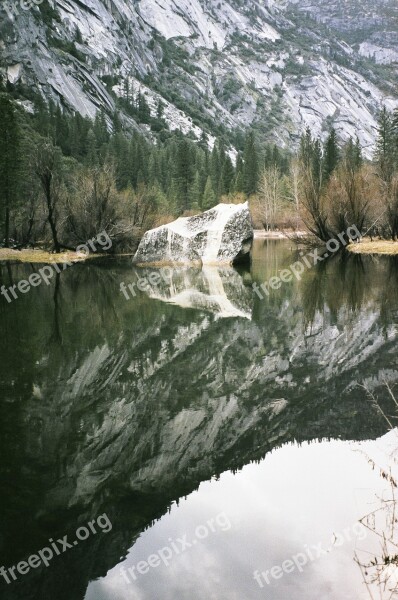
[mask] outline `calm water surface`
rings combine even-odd
[[[393,471],[398,434],[390,431],[396,409],[390,394],[398,380],[397,349],[398,327],[398,263],[395,259],[340,256],[305,273],[302,280],[289,283],[262,300],[253,293],[252,282],[262,283],[297,259],[290,243],[256,241],[251,270],[175,268],[170,280],[126,300],[119,287],[151,274],[153,269],[135,270],[128,260],[109,260],[76,266],[62,273],[50,286],[37,287],[11,304],[0,298],[0,481],[1,485],[0,564],[8,569],[66,534],[74,540],[76,529],[105,513],[112,523],[112,531],[93,535],[54,559],[48,568],[37,568],[8,586],[0,577],[0,598],[66,600],[258,600],[361,600],[369,597],[357,559],[362,563],[379,552],[377,534],[384,525],[381,499],[388,499]],[[34,265],[1,266],[1,283],[10,286],[41,267]],[[363,520],[369,529],[358,528],[358,520],[375,511],[379,517]],[[271,572],[277,575],[255,581],[254,573]],[[166,548],[164,561],[152,557]],[[290,564],[284,573],[279,568],[287,560]],[[298,568],[293,559],[307,561]]]

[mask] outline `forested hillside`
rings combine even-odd
[[[3,245],[15,247],[45,245],[58,251],[62,248],[73,248],[105,229],[112,238],[114,251],[133,251],[145,231],[180,216],[206,210],[221,202],[241,202],[249,198],[256,226],[270,230],[278,228],[298,229],[304,225],[320,239],[326,240],[354,224],[363,232],[370,229],[372,234],[396,240],[398,231],[398,118],[385,109],[380,113],[377,147],[373,162],[365,161],[358,138],[342,145],[332,128],[324,144],[308,130],[303,134],[298,152],[287,153],[276,146],[261,144],[252,131],[246,135],[241,153],[231,153],[221,137],[211,147],[205,133],[198,142],[179,132],[171,132],[164,128],[160,109],[156,122],[160,130],[151,141],[139,133],[126,134],[116,116],[110,125],[100,110],[93,121],[77,113],[70,115],[50,102],[48,108],[43,102],[33,114],[27,113],[4,91],[0,98],[0,217]],[[145,101],[139,95],[129,110],[145,114]]]

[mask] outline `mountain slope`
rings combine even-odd
[[[117,108],[125,128],[149,129],[144,125],[138,125],[118,98],[135,99],[139,91],[144,94],[154,116],[162,102],[164,117],[171,129],[178,128],[199,138],[203,129],[212,136],[227,135],[232,143],[239,143],[239,133],[251,125],[257,129],[262,139],[291,147],[306,126],[310,126],[315,134],[322,134],[333,122],[344,139],[357,133],[369,156],[374,144],[377,112],[384,102],[391,108],[398,105],[394,85],[397,72],[396,58],[398,54],[396,10],[391,0],[380,2],[381,10],[372,9],[370,2],[361,3],[361,19],[355,19],[357,0],[327,2],[322,0],[316,4],[268,0],[268,9],[256,2],[201,0],[92,0],[56,0],[53,7],[45,0],[43,4],[12,17],[6,12],[1,13],[1,37],[0,74],[10,90],[22,100],[39,94],[47,100],[51,99],[92,118],[100,107],[110,116]]]

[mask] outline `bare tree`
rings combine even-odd
[[[71,179],[66,202],[66,212],[65,233],[74,244],[84,243],[102,231],[106,231],[114,243],[127,250],[131,250],[136,247],[144,232],[155,224],[158,213],[158,198],[156,189],[148,189],[145,185],[141,185],[135,192],[131,187],[119,193],[116,189],[114,167],[110,162],[100,167],[80,169]]]
[[[296,232],[298,232],[300,219],[300,196],[301,178],[301,174],[300,163],[297,159],[293,159],[290,166],[290,170],[289,185],[291,197],[293,201],[295,207],[296,219]]]
[[[117,216],[116,206],[117,192],[115,186],[115,178],[113,166],[109,163],[103,166],[91,168],[82,168],[76,171],[69,183],[69,192],[66,199],[66,221],[65,226],[66,234],[71,241],[76,244],[84,243],[105,229],[109,233],[110,228],[114,226]]]
[[[50,141],[45,141],[38,144],[34,158],[34,171],[39,180],[45,199],[47,214],[47,218],[51,231],[53,243],[53,248],[56,253],[60,252],[61,246],[58,238],[57,221],[58,216],[57,211],[57,207],[60,195],[60,190],[62,185],[61,174],[61,154],[59,149],[53,146]]]
[[[301,203],[303,215],[303,220],[307,228],[315,237],[324,242],[328,241],[334,237],[330,229],[327,210],[325,205],[322,186],[322,179],[315,174],[312,166],[301,163],[300,166],[302,176],[300,183],[300,189]]]
[[[368,222],[368,218],[371,198],[373,191],[371,185],[372,175],[368,167],[365,166],[360,169],[354,169],[345,161],[335,172],[330,181],[326,196],[330,210],[330,220],[334,234],[345,231],[350,227],[355,225],[359,231],[364,231],[365,227]]]
[[[398,241],[398,175],[395,175],[388,184],[384,184],[383,196],[387,211],[386,212],[387,222],[389,230],[389,233],[393,241]]]
[[[259,208],[264,228],[267,231],[274,230],[276,225],[278,215],[284,203],[283,187],[282,185],[281,174],[277,166],[274,165],[262,171],[260,178],[259,190],[258,194],[259,198]]]

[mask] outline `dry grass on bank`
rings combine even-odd
[[[372,241],[368,238],[364,238],[359,244],[353,243],[348,246],[348,251],[354,254],[375,255],[398,255],[398,242],[389,241],[385,240],[376,240]]]
[[[15,261],[27,263],[60,264],[71,262],[83,262],[92,256],[99,256],[95,254],[87,256],[82,253],[78,253],[70,251],[66,251],[58,254],[52,253],[42,250],[29,249],[17,250],[0,248],[0,261]]]

